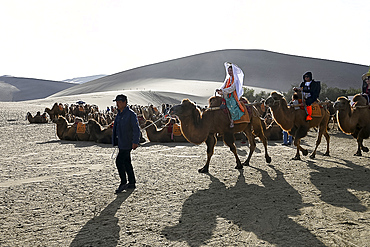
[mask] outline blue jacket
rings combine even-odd
[[[119,149],[128,150],[132,150],[132,143],[139,144],[140,136],[140,130],[138,122],[136,113],[132,111],[128,106],[123,111],[118,113],[114,121],[113,129],[112,142],[113,146],[118,146]]]

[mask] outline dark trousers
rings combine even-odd
[[[135,184],[136,182],[130,155],[131,150],[127,150],[119,149],[119,152],[116,159],[116,164],[121,181],[121,184],[127,184],[126,173],[128,178],[129,184]]]

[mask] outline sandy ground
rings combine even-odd
[[[18,103],[0,103],[0,148],[1,152],[0,201],[0,246],[370,246],[370,154],[366,153],[361,157],[355,157],[356,145],[354,140],[338,131],[331,131],[331,157],[324,157],[325,143],[320,145],[316,159],[305,157],[300,161],[291,161],[295,153],[295,148],[282,146],[280,142],[269,142],[269,151],[272,161],[270,165],[265,163],[262,143],[258,143],[256,152],[252,155],[251,166],[236,171],[234,156],[220,141],[211,160],[210,174],[200,174],[196,171],[205,164],[207,146],[178,143],[161,144],[145,143],[131,153],[137,180],[137,189],[116,195],[114,193],[119,181],[112,155],[115,149],[110,146],[86,142],[58,141],[53,124],[31,125],[25,119],[26,112],[43,111],[44,106]],[[302,144],[312,152],[315,141],[315,132],[311,131]],[[237,140],[238,153],[242,161],[247,157],[248,147]]]

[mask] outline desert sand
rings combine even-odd
[[[295,148],[282,146],[280,141],[269,141],[268,151],[272,159],[271,165],[265,162],[262,142],[258,144],[250,164],[242,170],[236,170],[234,156],[222,142],[218,142],[211,162],[209,174],[200,174],[197,170],[203,166],[206,160],[206,146],[187,143],[172,143],[162,144],[146,142],[132,152],[132,160],[137,180],[137,188],[117,195],[113,194],[120,181],[113,161],[117,150],[110,145],[87,142],[76,142],[62,141],[57,138],[54,124],[29,124],[25,119],[27,111],[34,113],[52,105],[55,99],[42,101],[0,103],[0,147],[1,151],[0,202],[0,246],[370,246],[370,153],[364,153],[362,157],[353,156],[357,148],[355,140],[337,130],[330,130],[331,142],[330,157],[323,156],[325,144],[321,143],[315,160],[305,155],[300,162],[291,160],[295,153]],[[316,134],[312,129],[303,141],[303,146],[313,151]],[[242,161],[247,158],[248,146],[237,141],[238,153]]]

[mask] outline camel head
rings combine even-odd
[[[272,107],[272,106],[280,104],[280,102],[284,100],[286,105],[286,101],[283,95],[282,94],[275,91],[274,91],[272,92],[271,92],[270,96],[266,99],[265,104],[266,105],[270,107]]]
[[[197,114],[200,115],[200,111],[193,102],[192,102],[188,99],[184,99],[181,104],[173,106],[170,110],[170,115],[175,115],[181,118],[182,117],[186,117],[191,116],[195,113],[199,113]]]
[[[346,97],[342,96],[336,99],[338,100],[334,103],[334,108],[339,111],[348,110],[350,110],[351,106],[350,105],[350,99],[349,101]]]

